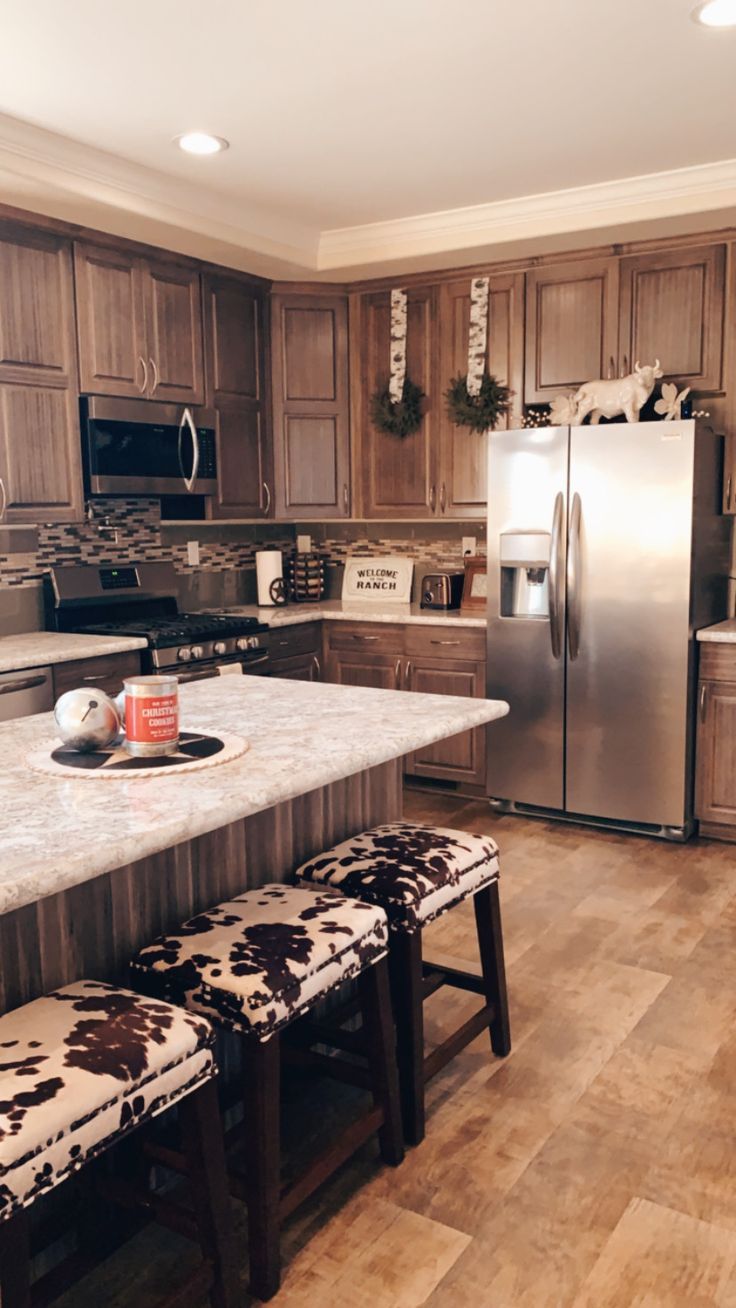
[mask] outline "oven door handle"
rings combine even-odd
[[[175,674],[180,684],[185,684],[191,682],[208,679],[216,677],[218,673],[216,668],[208,668],[198,672],[194,671],[190,673],[186,673],[178,672]]]
[[[187,405],[184,410],[181,417],[178,436],[178,458],[181,475],[183,479],[188,493],[193,493],[198,476],[200,457],[199,437],[191,411]],[[191,434],[193,446],[193,459],[191,475],[187,477],[184,469],[182,455],[182,443],[185,426],[188,426]]]
[[[260,655],[255,658],[249,659],[242,664],[244,673],[246,673],[248,668],[268,662],[270,657],[267,652]]]

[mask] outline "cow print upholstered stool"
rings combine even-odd
[[[491,838],[458,831],[399,822],[381,826],[347,840],[297,869],[297,880],[316,887],[330,887],[385,910],[390,924],[390,965],[392,998],[396,1023],[405,1137],[410,1144],[419,1144],[425,1133],[425,1084],[486,1027],[490,1030],[492,1050],[499,1056],[507,1056],[511,1046],[498,888],[499,872],[498,848]],[[482,977],[454,968],[422,963],[422,928],[467,898],[473,898]],[[423,1000],[445,984],[484,996],[485,1004],[437,1049],[424,1057]]]
[[[209,1290],[213,1308],[234,1308],[238,1300],[223,1144],[214,1084],[213,1031],[208,1021],[103,983],[81,980],[0,1017],[0,1297],[3,1308],[29,1308],[31,1301],[27,1210],[34,1202],[125,1137],[177,1103],[182,1126],[186,1167],[192,1183],[194,1210],[180,1230],[199,1239],[204,1257],[202,1265],[186,1285],[165,1299],[165,1305],[199,1304]],[[127,1204],[140,1202],[145,1210],[151,1208],[151,1196],[116,1183],[116,1192]],[[161,1195],[156,1195],[155,1210],[163,1219],[171,1207]]]
[[[251,1291],[262,1300],[272,1297],[280,1283],[280,1223],[372,1135],[378,1133],[383,1159],[395,1166],[403,1160],[403,1140],[387,962],[388,926],[384,911],[329,890],[319,893],[299,887],[267,884],[203,913],[143,949],[131,964],[135,984],[210,1017],[216,1024],[245,1038],[245,1166],[241,1173],[230,1168],[231,1189],[248,1207]],[[373,1107],[339,1135],[306,1171],[282,1192],[279,1118],[281,1035],[333,990],[355,977],[365,1031],[364,1053],[368,1066],[354,1065],[350,1079],[372,1091]],[[325,1071],[339,1076],[338,1059],[314,1053],[314,1061]],[[326,1043],[319,1034],[307,1042],[306,1056],[312,1043]]]

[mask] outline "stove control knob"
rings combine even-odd
[[[193,645],[191,648],[191,657],[195,659],[199,659],[203,657],[204,651],[203,647],[200,645]]]
[[[253,636],[249,638],[249,648],[256,649],[260,648],[260,640],[258,636]]]
[[[217,655],[221,655],[226,654],[227,646],[225,641],[215,641],[213,645],[213,652]]]
[[[180,661],[187,662],[192,659],[192,650],[188,647],[183,647],[178,650],[177,656]]]
[[[237,650],[242,651],[246,651],[249,647],[249,638],[245,637],[241,637],[236,639],[236,646]]]

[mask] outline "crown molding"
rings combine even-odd
[[[320,272],[354,269],[392,261],[482,249],[522,240],[610,227],[616,225],[726,209],[736,205],[736,158],[714,163],[541,194],[359,226],[323,231],[319,241],[318,268]]]

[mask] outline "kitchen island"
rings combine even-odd
[[[240,735],[248,741],[248,752],[228,763],[187,774],[124,779],[49,777],[30,768],[27,755],[56,736],[51,714],[22,719],[0,726],[3,766],[0,776],[0,1012],[83,975],[112,980],[124,976],[127,960],[142,944],[193,913],[252,886],[273,880],[288,880],[297,865],[329,845],[374,824],[401,817],[401,760],[406,753],[506,715],[508,707],[504,702],[255,678],[223,677],[181,687],[182,729]]]

